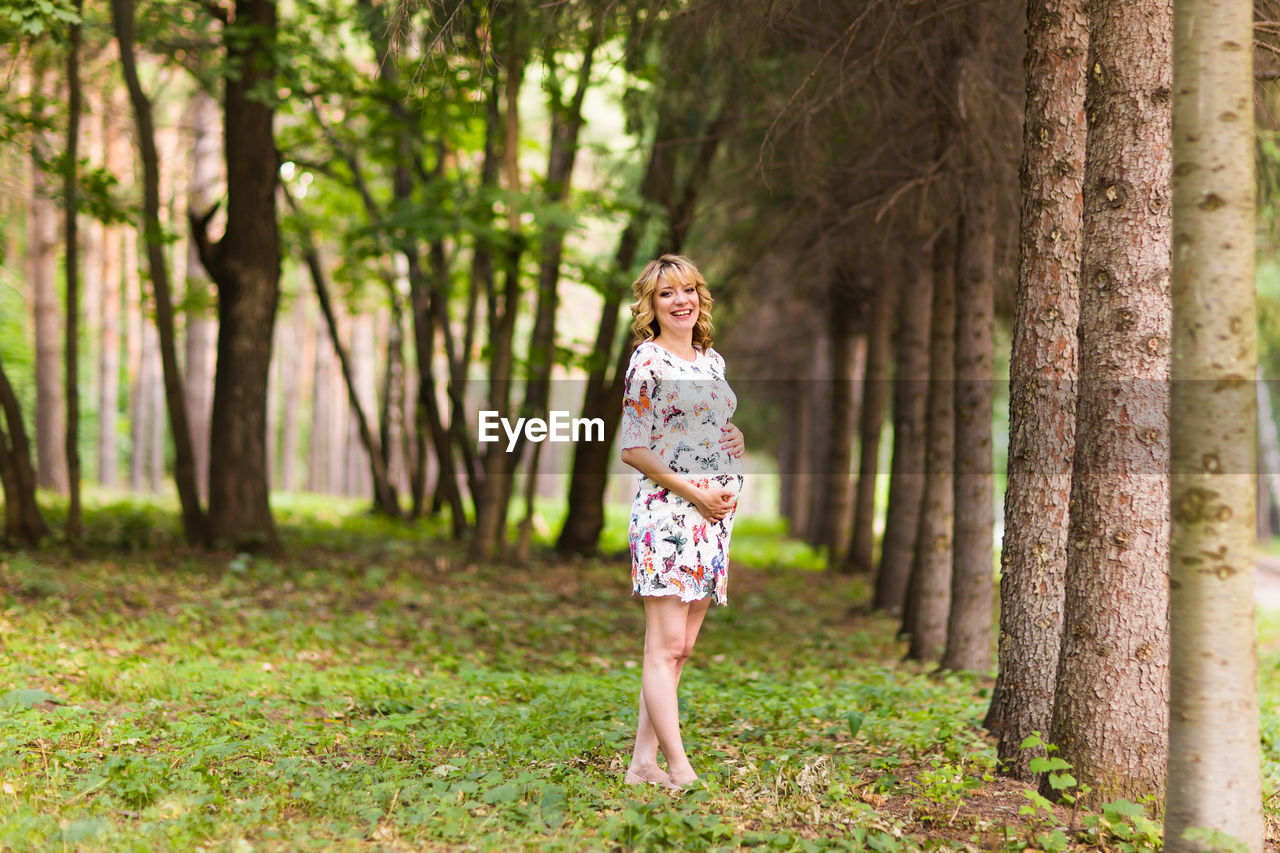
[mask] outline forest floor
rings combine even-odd
[[[1148,804],[1110,803],[1091,813],[1038,807],[1028,788],[997,777],[992,743],[980,727],[993,683],[988,675],[941,674],[903,660],[893,621],[867,612],[865,580],[821,573],[812,553],[782,547],[776,526],[742,518],[736,531],[729,607],[713,609],[682,684],[683,728],[702,783],[681,795],[621,783],[635,724],[643,620],[623,558],[565,562],[541,553],[525,568],[466,565],[438,527],[410,528],[327,508],[280,514],[287,555],[277,558],[197,552],[175,544],[177,521],[168,510],[129,503],[92,511],[85,545],[0,555],[0,850],[593,850],[1022,850],[1155,850],[1161,833]],[[1275,796],[1280,782],[1280,617],[1263,609],[1260,620],[1265,788],[1273,850],[1280,819]]]

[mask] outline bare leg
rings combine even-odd
[[[642,771],[656,765],[656,751],[659,745],[666,757],[672,782],[686,784],[697,778],[684,751],[679,729],[677,690],[684,663],[690,655],[710,603],[709,599],[688,604],[675,597],[647,598],[645,602],[647,624],[639,724],[631,771],[643,777]]]
[[[658,740],[649,717],[642,689],[639,700],[639,721],[632,758],[628,772],[628,781],[634,783],[641,781],[661,784],[669,781],[669,776],[657,765]]]

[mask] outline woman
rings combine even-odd
[[[629,530],[634,592],[643,597],[646,625],[638,730],[631,764],[624,777],[628,784],[653,783],[677,790],[698,779],[683,748],[679,727],[677,691],[681,673],[712,600],[726,605],[728,551],[734,511],[743,480],[739,459],[744,453],[743,434],[730,423],[737,401],[726,380],[723,358],[711,348],[711,297],[704,278],[686,257],[666,255],[648,264],[633,286],[632,329],[638,343],[626,373],[621,459],[642,474],[633,504]],[[666,773],[656,764],[659,747],[667,760]]]

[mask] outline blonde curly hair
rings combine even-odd
[[[695,284],[699,302],[699,315],[694,326],[692,343],[704,353],[712,346],[714,326],[712,322],[711,309],[713,302],[707,283],[692,261],[682,255],[666,254],[649,262],[633,284],[634,302],[629,306],[634,319],[630,327],[636,344],[653,340],[658,336],[660,329],[653,307],[655,297],[659,289],[665,285],[674,287]]]

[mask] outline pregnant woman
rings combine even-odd
[[[633,286],[632,327],[637,343],[625,379],[621,458],[642,475],[633,503],[629,529],[633,591],[643,597],[646,624],[638,729],[631,764],[624,777],[628,784],[653,783],[679,790],[697,778],[682,745],[676,696],[681,674],[711,602],[726,604],[729,545],[734,511],[744,482],[739,460],[745,450],[741,432],[730,422],[737,400],[726,380],[724,359],[712,348],[711,297],[705,281],[691,261],[679,255],[666,255],[648,264]],[[667,760],[666,773],[656,764],[659,747]]]

